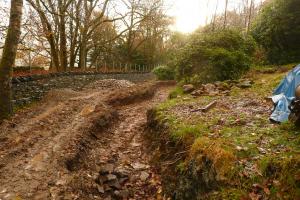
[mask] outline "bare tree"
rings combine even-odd
[[[226,27],[227,19],[227,12],[228,4],[228,0],[225,0],[225,6],[224,19],[223,29],[227,28]]]
[[[21,22],[22,16],[23,0],[11,0],[10,16],[10,20],[8,29],[8,33],[6,37],[3,53],[0,63],[0,117],[0,121],[6,118],[12,113],[11,94],[11,84],[12,68],[14,64],[16,56],[18,43],[21,33]]]
[[[254,6],[254,2],[255,1],[251,0],[250,5],[248,19],[247,29],[247,33],[248,33],[250,29],[252,16],[253,15],[253,11],[255,4]]]
[[[215,11],[212,18],[212,29],[214,32],[216,23],[217,12],[218,8],[219,0],[217,0],[216,7],[215,6]]]

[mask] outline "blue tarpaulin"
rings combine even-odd
[[[279,122],[283,122],[287,121],[290,114],[289,106],[292,101],[295,97],[295,92],[296,88],[300,85],[300,65],[298,65],[290,72],[288,74],[282,81],[279,85],[275,90],[273,94],[272,101],[274,102],[275,106],[273,113],[272,113],[270,118],[272,121]]]

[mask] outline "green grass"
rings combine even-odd
[[[184,95],[184,91],[183,91],[182,87],[178,87],[178,85],[176,88],[171,91],[169,95],[169,99],[173,99],[178,97],[179,96],[180,96]]]

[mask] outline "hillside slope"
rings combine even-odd
[[[148,113],[149,138],[156,150],[156,155],[154,161],[161,169],[163,176],[163,184],[164,192],[173,199],[281,199],[300,199],[300,193],[300,132],[290,122],[279,125],[270,123],[269,118],[272,108],[272,103],[266,97],[271,95],[272,91],[287,72],[264,73],[252,72],[245,81],[245,86],[229,82],[206,86],[212,90],[207,93],[193,92],[195,96],[188,94],[183,94],[179,87],[169,96],[173,98],[158,106]],[[216,102],[215,106],[206,112],[200,110],[206,106]],[[213,88],[219,88],[216,93]],[[246,84],[253,82],[252,86]]]

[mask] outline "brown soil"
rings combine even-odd
[[[142,136],[146,122],[146,111],[154,105],[166,99],[170,86],[158,87],[164,84],[146,84],[142,86],[133,86],[128,88],[104,90],[91,88],[81,92],[75,92],[68,90],[59,90],[51,92],[42,102],[18,113],[10,120],[3,123],[0,127],[0,199],[156,199],[160,198],[161,189],[159,175],[149,162],[151,155],[148,151]]]

